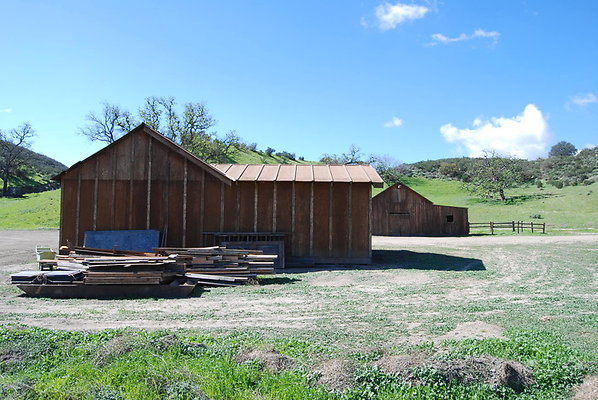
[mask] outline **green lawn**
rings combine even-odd
[[[506,203],[496,200],[487,200],[472,197],[469,193],[464,190],[459,182],[455,181],[418,178],[404,178],[404,183],[436,204],[465,207],[469,209],[469,222],[480,222],[531,221],[541,223],[545,222],[549,232],[558,233],[565,233],[573,231],[582,232],[598,232],[598,182],[588,186],[569,186],[559,189],[552,186],[541,188],[530,186],[507,190],[509,199]],[[383,189],[376,189],[376,194]],[[531,218],[538,215],[542,218]]]

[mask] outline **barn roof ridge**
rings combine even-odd
[[[126,138],[135,133],[141,131],[147,134],[154,139],[159,141],[183,157],[184,157],[223,182],[230,185],[233,180],[228,177],[224,172],[213,166],[213,165],[202,160],[179,145],[164,135],[143,122],[118,139],[84,159],[74,164],[66,170],[51,178],[53,180],[59,181],[63,175],[79,167],[88,161],[107,151],[122,142]]]

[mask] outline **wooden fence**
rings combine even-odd
[[[470,230],[480,228],[484,229],[489,228],[492,235],[494,234],[494,230],[501,229],[509,229],[513,232],[521,233],[527,229],[533,233],[536,232],[546,233],[546,223],[539,223],[519,221],[510,221],[508,222],[478,222],[480,223],[470,222],[469,225]]]

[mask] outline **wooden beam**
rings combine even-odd
[[[188,194],[188,163],[186,157],[184,160],[184,169],[183,192],[183,200],[182,231],[183,229],[182,238],[182,247],[186,247],[186,240],[187,220],[187,216]]]
[[[82,243],[79,243],[80,218],[80,206],[81,184],[81,172],[80,168],[77,172],[77,191],[76,214],[76,219],[75,217],[76,225],[75,234],[76,238],[75,241],[77,246],[82,245]]]
[[[95,175],[94,182],[93,213],[93,231],[97,230],[97,222],[98,200],[99,178],[99,158],[96,158],[95,163]]]
[[[221,233],[223,230],[224,232],[224,227],[225,217],[224,219],[225,211],[225,186],[224,182],[221,181],[220,190],[220,224],[219,224]]]
[[[258,183],[256,180],[254,183],[254,209],[253,220],[254,224],[253,231],[257,233],[258,217]]]
[[[115,213],[116,203],[116,166],[116,151],[113,147],[112,152],[112,179],[111,188],[112,194],[110,211],[111,209],[111,229],[114,229],[115,225],[115,217],[116,211]]]
[[[277,232],[277,183],[275,180],[273,183],[273,203],[272,228],[272,232]]]
[[[134,174],[135,170],[133,167],[134,160],[136,160],[136,149],[135,142],[136,144],[135,136],[130,138],[131,146],[131,153],[129,165],[129,171],[130,175],[129,180],[129,217],[128,226],[129,230],[133,229],[133,219],[134,211],[133,213],[134,195],[134,189],[133,191],[134,183]]]
[[[333,182],[331,182],[329,186],[329,207],[328,214],[329,212],[328,230],[329,234],[328,241],[328,256],[332,258],[333,244],[333,215],[332,217],[333,209]]]
[[[350,257],[351,259],[353,253],[352,248],[352,225],[353,221],[352,214],[352,193],[353,183],[349,184],[348,196],[348,200],[347,221],[346,221],[348,229],[348,245],[347,249],[348,257]]]
[[[314,242],[313,238],[314,230],[314,184],[312,181],[310,184],[310,205],[309,214],[310,212],[309,222],[310,226],[309,227],[309,252],[310,256],[313,256],[313,248]]]
[[[152,141],[153,141],[152,137],[149,137],[148,152],[147,178],[147,187],[146,210],[146,229],[150,229],[150,222],[151,200],[152,166]]]

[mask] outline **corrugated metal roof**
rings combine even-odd
[[[374,168],[369,165],[288,165],[232,164],[212,164],[215,168],[222,172],[229,178],[234,181],[271,181],[326,182],[363,183],[370,183],[378,187],[383,186],[383,181]]]

